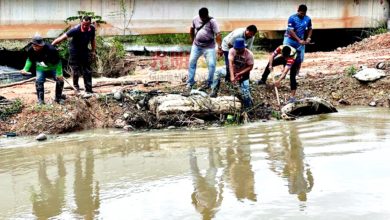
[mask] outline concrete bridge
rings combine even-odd
[[[304,0],[300,1],[290,0],[277,0],[271,1],[255,0],[217,0],[211,1],[201,0],[67,0],[0,0],[0,39],[18,39],[29,38],[38,33],[45,37],[57,37],[66,26],[63,21],[68,17],[77,15],[77,11],[92,11],[103,17],[107,24],[102,26],[98,29],[100,35],[143,34],[172,33],[188,33],[192,18],[196,16],[200,7],[209,7],[210,15],[216,18],[222,30],[227,31],[252,24],[256,24],[261,31],[269,33],[284,30],[286,26],[288,17],[295,12],[299,4],[304,3],[308,6],[308,15],[312,17],[314,29],[349,29],[375,27],[379,26],[387,22],[389,18],[389,0]]]

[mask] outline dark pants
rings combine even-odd
[[[69,64],[71,68],[73,75],[73,84],[75,88],[79,90],[79,83],[78,85],[79,78],[82,74],[84,81],[85,91],[90,93],[94,92],[92,90],[92,72],[90,63],[88,59],[78,59],[77,56],[73,56],[71,55]]]
[[[296,76],[298,69],[298,68],[300,65],[300,63],[299,62],[295,62],[291,67],[290,72],[290,86],[291,90],[296,90],[297,88]],[[286,60],[281,56],[278,57],[275,57],[272,64],[273,67],[280,65],[286,66]],[[270,73],[269,67],[269,63],[268,63],[263,73],[261,80],[265,83]]]
[[[223,51],[224,57],[226,68],[226,73],[225,80],[226,82],[230,82],[230,76],[229,63],[228,54],[229,56],[229,51]]]

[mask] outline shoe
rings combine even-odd
[[[262,80],[258,80],[257,83],[257,85],[265,85],[267,83]]]
[[[54,100],[57,104],[62,105],[66,104],[64,103],[66,102],[62,99],[56,99]]]
[[[192,86],[188,84],[187,85],[185,88],[184,92],[181,94],[184,96],[190,96],[192,88]]]
[[[210,95],[209,96],[213,98],[217,97],[218,95],[216,91],[212,91]]]
[[[198,89],[201,91],[205,91],[211,88],[210,87],[208,84],[204,84],[203,86]]]
[[[287,102],[288,103],[295,103],[296,102],[296,98],[294,97],[290,97]]]

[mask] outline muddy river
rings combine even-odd
[[[0,219],[137,219],[142,220],[177,219],[181,220],[202,219],[352,219],[390,219],[390,110],[381,108],[351,108],[340,109],[339,113],[302,118],[295,121],[279,121],[259,122],[237,127],[211,128],[204,130],[174,130],[125,133],[120,130],[97,130],[50,137],[47,142],[35,142],[34,137],[0,138]]]

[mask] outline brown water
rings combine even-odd
[[[339,113],[303,118],[292,122],[279,121],[253,123],[245,126],[188,131],[156,131],[137,133],[127,133],[116,130],[99,130],[52,137],[46,142],[38,143],[32,137],[11,139],[0,138],[0,219],[147,219],[340,219],[390,219],[390,113],[388,109],[370,108],[342,109]]]

